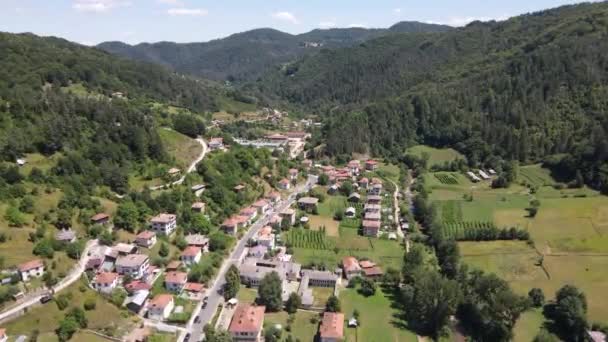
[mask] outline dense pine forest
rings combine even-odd
[[[527,162],[543,161],[567,181],[581,176],[589,185],[607,191],[608,187],[607,97],[608,58],[604,52],[608,47],[608,3],[569,6],[516,17],[504,22],[474,22],[463,28],[442,33],[426,34],[406,34],[383,37],[351,48],[327,51],[295,62],[267,75],[256,87],[259,92],[306,109],[312,109],[325,117],[328,152],[335,154],[347,154],[353,152],[370,152],[377,155],[402,156],[404,147],[416,142],[437,146],[452,146],[466,154],[472,164],[496,164],[497,156]]]

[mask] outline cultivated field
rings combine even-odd
[[[454,149],[448,148],[439,149],[428,146],[422,145],[417,145],[407,149],[406,153],[420,157],[426,152],[429,156],[428,166],[436,165],[440,165],[446,162],[450,162],[457,159],[466,159],[464,156]]]

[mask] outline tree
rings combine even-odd
[[[436,250],[437,258],[439,262],[440,269],[442,274],[448,278],[453,279],[456,275],[458,271],[459,262],[460,256],[458,245],[455,240],[444,240],[439,242],[436,246]]]
[[[19,209],[13,206],[8,206],[5,212],[4,218],[8,221],[9,226],[16,227],[20,227],[24,225],[26,223],[25,218]]]
[[[95,298],[90,298],[86,299],[83,305],[83,306],[86,311],[90,311],[95,309],[96,307],[96,302]]]
[[[554,324],[559,332],[560,337],[569,341],[586,341],[586,332],[588,325],[586,317],[587,307],[586,297],[583,292],[574,286],[570,285],[566,285],[557,291],[556,296],[556,302],[552,312],[547,315],[554,320]]]
[[[456,308],[460,300],[460,290],[457,282],[443,277],[437,272],[418,271],[420,272],[414,276],[415,281],[402,296],[408,320],[415,328],[419,332],[437,338],[442,330],[448,322],[449,317],[456,312]]]
[[[335,295],[331,295],[328,299],[326,303],[326,308],[324,309],[328,312],[340,312],[341,310],[341,305],[339,299]]]
[[[318,183],[320,186],[324,186],[328,184],[329,180],[329,178],[327,174],[323,173],[318,177]]]
[[[162,241],[159,250],[159,256],[163,257],[167,257],[169,254],[169,249],[166,243]]]
[[[422,267],[424,263],[425,255],[424,246],[420,244],[413,244],[408,252],[404,253],[403,275],[406,280],[412,281],[412,276],[418,269]]]
[[[262,279],[259,286],[258,291],[258,301],[260,305],[265,305],[267,310],[271,312],[276,312],[282,309],[282,282],[279,276],[276,272],[272,272],[265,275]]]
[[[301,305],[301,298],[296,292],[292,292],[289,297],[285,305],[285,309],[289,314],[293,314],[297,312],[297,310]]]
[[[44,257],[50,259],[53,257],[54,253],[53,243],[48,239],[44,239],[42,240],[41,240],[35,245],[33,250],[33,254]]]
[[[75,243],[68,243],[65,249],[67,255],[71,258],[76,260],[79,259],[84,249],[84,247],[82,243],[78,242],[73,242]]]
[[[239,271],[237,267],[233,263],[229,268],[226,274],[225,279],[226,283],[224,284],[223,293],[225,300],[228,300],[235,297],[239,291],[241,282]]]
[[[19,210],[25,213],[29,213],[30,214],[34,213],[35,205],[35,204],[34,200],[32,196],[26,196],[22,198],[20,203]]]
[[[361,294],[367,297],[374,295],[376,291],[376,285],[374,281],[368,278],[363,278],[360,284],[360,287],[358,291]]]
[[[386,284],[396,289],[399,285],[401,281],[401,276],[400,271],[392,267],[389,267],[383,276],[382,281]]]
[[[72,317],[67,317],[60,321],[59,326],[55,331],[60,341],[66,341],[70,340],[73,335],[78,330],[79,326],[78,322]]]
[[[528,296],[531,302],[534,307],[539,307],[543,306],[545,299],[544,293],[543,293],[542,289],[538,288],[534,288],[529,291]]]
[[[264,334],[264,341],[267,342],[279,342],[281,338],[282,333],[282,329],[277,328],[273,325],[265,329]]]
[[[139,211],[135,203],[131,201],[124,201],[119,204],[117,210],[116,214],[114,218],[114,224],[118,227],[126,230],[130,232],[134,232],[138,225],[139,221]]]
[[[86,328],[88,324],[88,321],[85,315],[85,313],[83,309],[79,307],[75,307],[70,310],[70,311],[67,316],[68,317],[72,317],[78,324],[80,328]]]

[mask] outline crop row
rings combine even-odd
[[[327,239],[324,232],[320,231],[315,231],[303,229],[291,229],[287,236],[287,242],[292,246],[297,248],[314,249],[323,250],[327,250],[331,249],[331,243]]]

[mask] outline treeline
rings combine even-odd
[[[327,52],[301,61],[296,72],[289,76],[271,74],[258,86],[264,92],[271,92],[297,105],[313,109],[325,116],[327,124],[328,152],[332,154],[359,152],[397,156],[415,142],[436,146],[451,146],[465,154],[472,165],[484,163],[495,156],[523,162],[547,162],[566,179],[574,179],[578,171],[586,183],[597,189],[608,190],[608,174],[605,167],[608,160],[607,116],[608,104],[607,70],[608,56],[601,52],[608,49],[608,4],[598,3],[565,7],[513,18],[504,22],[473,23],[464,28],[440,34],[383,37],[354,48]]]

